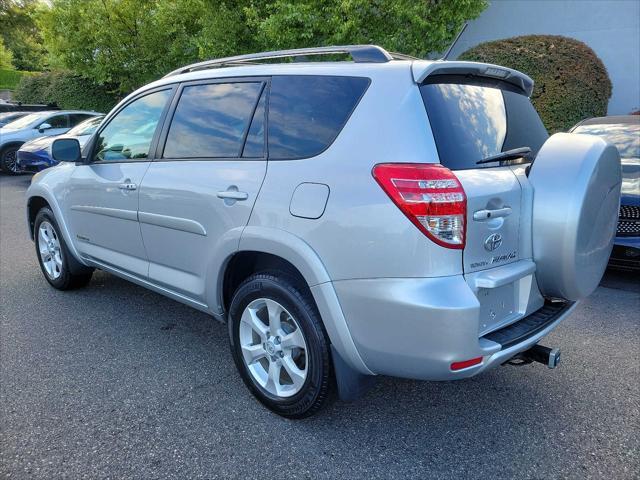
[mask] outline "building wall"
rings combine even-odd
[[[491,0],[489,6],[478,19],[471,22],[451,52],[449,58],[454,59],[469,48],[482,42],[530,34],[542,34],[561,35],[574,38],[583,42],[590,46],[605,64],[613,85],[612,96],[609,103],[609,114],[626,114],[640,109],[640,0]]]

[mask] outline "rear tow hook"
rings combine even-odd
[[[540,345],[535,345],[527,350],[518,354],[510,359],[506,363],[510,365],[519,366],[529,364],[533,362],[537,362],[545,365],[551,369],[555,368],[559,365],[561,354],[560,349],[554,349]]]

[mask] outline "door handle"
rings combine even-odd
[[[512,213],[512,208],[508,207],[497,209],[487,209],[481,210],[474,212],[473,217],[474,221],[482,221],[487,220],[493,218],[506,217]]]
[[[133,191],[137,189],[137,185],[134,183],[123,183],[118,186],[119,189],[129,191]]]
[[[247,192],[243,192],[235,190],[228,190],[224,191],[217,192],[217,197],[221,199],[239,201],[247,200],[249,196]]]

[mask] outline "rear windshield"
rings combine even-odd
[[[548,133],[528,97],[511,84],[493,80],[468,79],[464,77],[444,75],[429,77],[427,83],[419,86],[435,140],[441,164],[452,170],[495,167],[497,163],[476,165],[477,161],[515,148],[530,147],[534,156],[548,137]]]

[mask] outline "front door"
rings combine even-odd
[[[151,165],[141,185],[139,218],[144,242],[149,259],[149,279],[199,303],[206,304],[205,293],[207,282],[216,280],[207,277],[207,271],[216,255],[220,255],[220,244],[247,224],[254,203],[266,172],[265,138],[264,131],[267,82],[263,79],[244,79],[240,81],[226,79],[216,82],[201,82],[186,84],[182,87],[170,125],[165,125],[163,136],[166,140],[159,156]]]
[[[133,100],[108,119],[96,136],[88,156],[87,163],[76,167],[72,175],[65,204],[74,240],[81,255],[89,259],[137,276],[146,278],[148,273],[148,261],[142,240],[137,214],[138,208],[139,187],[150,164],[149,153],[152,149],[158,124],[164,113],[172,92],[170,88],[142,95]]]

